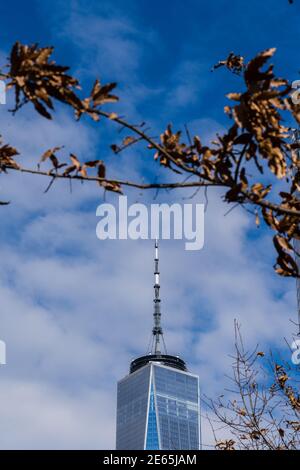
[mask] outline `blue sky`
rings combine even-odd
[[[42,178],[13,174],[0,177],[0,199],[11,199],[11,205],[2,209],[0,240],[0,338],[7,342],[8,364],[0,369],[0,448],[114,448],[116,381],[127,372],[130,359],[146,351],[152,321],[153,247],[152,241],[98,241],[95,234],[97,205],[103,201],[103,193],[95,186],[74,184],[72,195],[64,183],[57,183],[47,194],[43,193],[47,182]],[[170,121],[181,128],[186,122],[192,131],[208,141],[228,124],[222,110],[227,101],[224,95],[241,87],[239,79],[224,70],[210,71],[212,65],[233,51],[249,58],[266,47],[278,47],[274,61],[279,74],[293,80],[299,78],[298,47],[300,3],[289,5],[288,0],[251,1],[135,1],[54,1],[1,3],[0,10],[2,39],[0,55],[4,61],[14,41],[55,46],[55,60],[70,66],[88,91],[97,76],[103,81],[117,81],[121,100],[115,109],[136,122],[147,120],[155,134],[161,132]],[[296,307],[294,281],[277,278],[272,269],[274,257],[270,231],[253,229],[253,221],[248,213],[236,210],[224,217],[228,207],[222,203],[218,192],[211,192],[205,220],[205,247],[199,252],[186,252],[182,242],[161,242],[162,306],[166,341],[169,351],[184,356],[194,373],[198,373],[205,393],[211,395],[220,393],[226,384],[224,373],[229,367],[233,343],[233,319],[239,319],[249,344],[260,342],[262,349],[284,348],[284,337],[291,338],[294,328],[288,319],[295,318]],[[1,133],[5,141],[15,145],[21,152],[26,166],[35,165],[38,157],[48,148],[63,144],[82,159],[102,158],[107,161],[112,175],[123,175],[125,168],[130,178],[165,176],[155,164],[149,164],[145,152],[134,150],[116,158],[110,154],[107,144],[114,132],[104,124],[100,127],[86,120],[76,124],[70,112],[58,106],[55,118],[51,123],[33,113],[29,104],[14,119],[3,105],[0,109]],[[130,201],[152,201],[153,194],[128,191]],[[160,194],[157,200],[182,201],[182,193],[174,192],[170,195]],[[210,444],[209,426],[204,423],[205,442]],[[204,194],[200,192],[193,201],[204,202]],[[116,202],[116,195],[107,195],[109,201]]]

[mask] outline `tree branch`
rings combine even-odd
[[[45,176],[52,178],[51,186],[55,178],[71,180],[92,181],[98,182],[100,185],[104,182],[130,187],[147,190],[150,189],[180,189],[202,187],[223,187],[227,189],[231,187],[229,184],[203,181],[193,181],[177,182],[173,183],[169,182],[163,183],[152,183],[144,184],[132,181],[116,179],[110,179],[90,176],[72,175],[66,175],[52,171],[44,171],[25,168],[8,167],[7,169],[17,171],[24,173]],[[300,218],[300,211],[288,209],[272,202],[264,200],[254,201],[252,195],[244,191],[241,191],[241,195],[242,193],[252,205],[256,205],[262,208],[267,208],[277,213],[277,214],[288,215]]]

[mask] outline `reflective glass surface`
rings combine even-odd
[[[191,374],[157,364],[151,363],[139,370],[129,375],[118,383],[117,418],[117,449],[124,450],[134,450],[143,449],[146,441],[146,449],[185,450],[194,450],[199,449],[199,394],[198,377]],[[149,385],[151,367],[152,369],[152,379],[151,388]]]
[[[154,396],[153,385],[151,385],[151,390],[149,406],[148,419],[147,433],[146,448],[148,450],[159,450],[159,443],[157,425],[156,412]]]
[[[154,382],[157,407],[157,413],[161,444],[161,449],[171,450],[182,449],[191,450],[199,449],[199,416],[198,401],[199,397],[198,384],[198,378],[172,369],[154,365]]]
[[[150,373],[150,364],[123,379],[118,384],[117,409],[117,424],[116,449],[125,450],[135,450],[144,449],[144,444],[147,418],[148,396]]]

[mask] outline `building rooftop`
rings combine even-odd
[[[141,356],[133,360],[130,364],[130,374],[136,371],[144,366],[150,362],[156,362],[161,364],[167,366],[183,371],[187,371],[186,365],[184,361],[180,358],[178,356],[174,356],[166,354],[149,354],[144,356]]]

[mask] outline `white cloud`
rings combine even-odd
[[[6,449],[79,449],[83,448],[90,449],[102,449],[109,448],[114,437],[112,405],[114,398],[111,394],[103,392],[98,389],[88,390],[79,395],[75,391],[71,393],[64,392],[61,388],[33,381],[10,379],[1,381],[0,395],[1,437],[1,448]]]
[[[206,74],[205,68],[198,62],[190,60],[184,60],[175,67],[171,77],[171,86],[166,98],[166,106],[176,109],[177,108],[181,108],[185,106],[193,104],[198,97],[200,92],[204,93],[207,82],[204,78]]]
[[[66,38],[78,47],[81,53],[78,71],[83,76],[98,76],[120,81],[135,81],[141,59],[145,53],[145,49],[151,50],[151,48],[158,46],[158,39],[154,29],[141,30],[131,19],[129,15],[127,15],[108,4],[103,6],[99,15],[93,6],[82,5],[81,2],[72,2],[67,6],[63,1],[62,10],[66,12],[62,23],[53,23],[53,29],[59,38]]]

